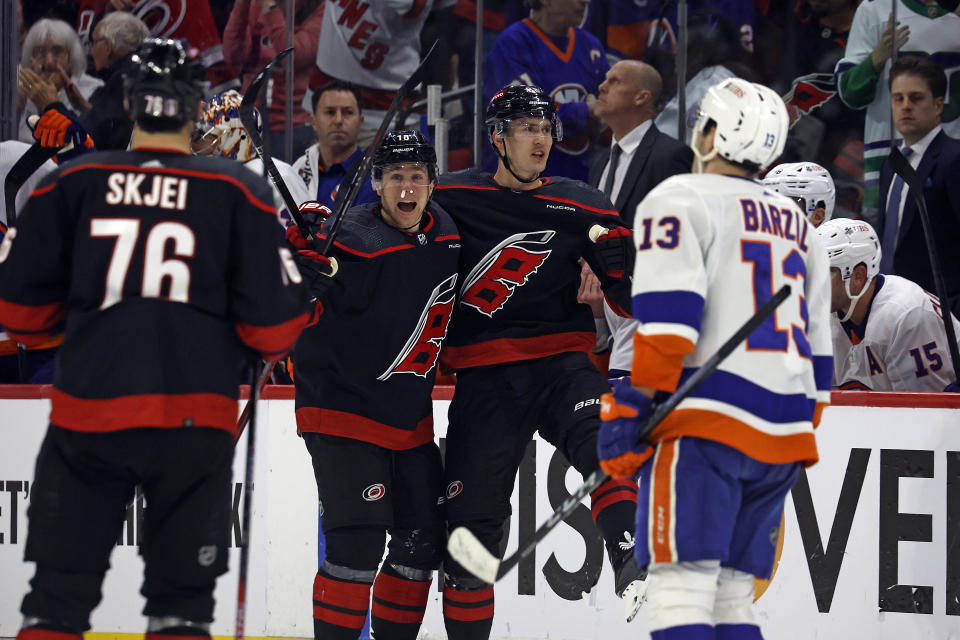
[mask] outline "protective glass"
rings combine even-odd
[[[562,123],[555,114],[550,119],[542,118],[537,121],[536,116],[521,116],[513,120],[503,120],[497,123],[496,132],[502,137],[507,135],[526,138],[539,137],[549,137],[558,142],[563,139],[563,132]]]
[[[431,186],[430,173],[425,164],[402,164],[390,165],[384,168],[378,177],[373,178],[374,187],[378,190],[389,188],[425,188]]]

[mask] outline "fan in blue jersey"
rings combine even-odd
[[[541,87],[557,105],[559,118],[563,125],[565,134],[547,163],[544,175],[567,177],[586,181],[589,173],[588,156],[591,129],[597,122],[591,112],[598,89],[609,67],[603,47],[595,36],[577,27],[583,19],[586,5],[580,2],[557,2],[545,3],[538,0],[526,0],[531,7],[530,16],[508,27],[495,42],[484,63],[484,98],[489,101],[503,86],[513,83]],[[484,160],[484,168],[492,172],[496,167],[496,157],[488,152]]]

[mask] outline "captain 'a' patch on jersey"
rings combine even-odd
[[[514,234],[503,240],[487,253],[468,274],[461,289],[461,304],[470,307],[487,316],[491,317],[506,304],[517,288],[527,283],[551,255],[552,249],[544,249],[556,232],[552,230],[539,231]]]
[[[456,288],[457,274],[453,274],[435,287],[424,308],[414,329],[403,348],[391,364],[377,379],[383,381],[398,373],[409,373],[424,378],[432,371],[436,364],[442,342],[445,337],[456,296]]]

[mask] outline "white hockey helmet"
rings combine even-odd
[[[846,321],[851,317],[857,302],[867,289],[867,285],[856,295],[852,294],[850,288],[850,280],[857,265],[864,264],[866,268],[866,280],[867,284],[878,274],[882,254],[880,241],[873,227],[865,221],[845,218],[838,218],[823,222],[816,230],[827,254],[831,268],[837,268],[845,285],[846,294],[850,299],[850,306],[842,320]]]
[[[780,97],[767,87],[738,78],[730,78],[715,85],[708,90],[700,103],[699,115],[694,127],[691,143],[697,162],[697,170],[701,172],[703,164],[717,155],[727,161],[761,171],[767,168],[782,154],[787,136],[789,120],[785,105]],[[702,156],[697,149],[699,137],[704,135],[711,121],[716,127],[713,150]]]
[[[243,97],[233,89],[213,96],[205,102],[201,118],[196,124],[199,140],[214,140],[220,154],[227,158],[245,162],[257,157],[255,148],[240,119],[239,108]],[[262,136],[262,122],[258,111],[253,109],[258,131]]]
[[[793,199],[802,199],[804,211],[809,219],[821,203],[825,210],[825,215],[821,225],[831,219],[836,200],[836,189],[830,173],[820,165],[809,162],[797,162],[780,164],[769,172],[763,181],[764,185],[771,187],[775,191]]]

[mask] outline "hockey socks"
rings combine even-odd
[[[16,640],[82,640],[82,634],[67,631],[65,627],[57,624],[39,620],[28,627],[22,628],[16,636]]]
[[[371,584],[367,582],[357,582],[334,578],[322,569],[315,576],[313,597],[314,636],[316,640],[357,640],[365,622],[370,598]]]
[[[487,640],[491,633],[494,610],[494,591],[492,586],[478,591],[472,591],[460,590],[446,583],[443,594],[443,612],[445,626],[449,640]]]
[[[634,580],[639,579],[641,574],[632,559],[635,542],[633,533],[637,500],[637,484],[630,479],[620,480],[610,479],[591,493],[591,509],[594,521],[604,540],[610,560],[615,572],[615,588],[618,596]]]
[[[717,640],[717,636],[713,627],[705,624],[696,624],[694,625],[685,625],[665,628],[651,632],[651,640]]]
[[[384,564],[374,583],[371,613],[371,622],[374,636],[387,640],[416,640],[428,600],[432,572],[401,567],[407,575],[403,575],[388,563]]]
[[[716,640],[763,640],[761,632],[758,626],[753,624],[719,624],[715,626]]]

